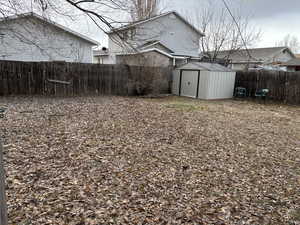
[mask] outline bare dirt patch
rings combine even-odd
[[[5,118],[1,120],[1,134],[4,139],[4,145],[8,192],[9,224],[50,224],[82,225],[87,224],[263,224],[299,224],[300,194],[300,108],[292,106],[258,104],[245,101],[201,101],[183,98],[171,97],[160,99],[148,99],[113,97],[101,97],[97,98],[0,98],[0,105],[9,108]]]

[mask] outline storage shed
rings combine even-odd
[[[219,64],[200,62],[191,62],[173,70],[173,74],[172,93],[176,95],[195,98],[204,99],[223,99],[232,98],[233,96],[235,82],[236,72],[233,71]]]

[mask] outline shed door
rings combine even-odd
[[[182,70],[181,85],[181,90],[180,95],[183,96],[196,98],[197,96],[198,78],[198,71],[188,71]]]

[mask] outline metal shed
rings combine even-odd
[[[195,98],[204,99],[223,99],[232,98],[233,96],[235,82],[236,72],[233,71],[219,64],[200,62],[191,62],[173,70],[173,74],[172,93],[176,95]]]

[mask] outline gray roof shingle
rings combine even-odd
[[[285,50],[289,51],[292,55],[293,53],[286,47],[271,47],[269,48],[258,48],[248,49],[249,52],[251,56],[250,61],[256,61],[260,62],[261,61],[265,61],[271,59],[279,53]],[[217,58],[228,59],[230,59],[234,62],[240,62],[249,61],[249,56],[245,48],[240,50],[230,51],[231,50],[225,51],[220,51],[218,54]]]
[[[294,58],[296,59],[291,59],[291,60],[283,64],[285,66],[300,66],[300,58]]]

